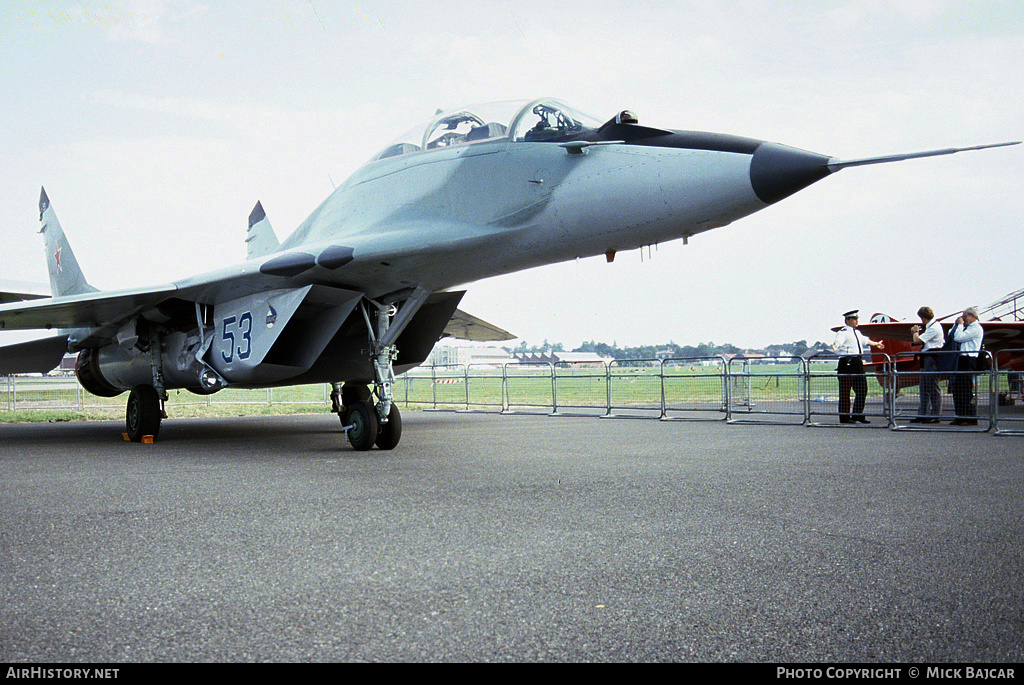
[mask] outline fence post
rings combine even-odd
[[[433,406],[434,409],[437,409],[437,388],[436,365],[431,366],[431,383]]]
[[[557,380],[557,371],[554,363],[548,363],[552,390],[552,414],[558,414]]]
[[[809,420],[810,415],[809,396],[808,387],[809,389],[809,381],[806,361],[801,356],[800,361],[801,372],[799,378],[799,394],[801,398],[804,409],[804,423],[806,424]]]
[[[987,430],[997,430],[996,424],[997,422],[998,382],[998,378],[996,358],[987,350],[981,350],[978,355],[979,363],[984,354],[987,358],[988,378],[989,391],[988,403],[989,409],[988,414],[989,424]]]
[[[665,359],[661,359],[659,363],[660,395],[661,393],[661,406],[660,419],[665,419],[667,415],[667,407],[665,387]]]
[[[611,365],[610,363],[602,362],[604,367],[605,374],[606,396],[606,412],[605,416],[612,416],[612,382]]]
[[[502,375],[501,398],[502,413],[508,411],[507,393],[508,391],[508,376],[507,371],[508,363],[504,363],[502,366]]]

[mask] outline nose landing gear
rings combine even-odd
[[[393,392],[394,372],[393,364],[399,353],[394,343],[430,294],[429,290],[417,287],[398,310],[393,305],[373,303],[377,308],[376,322],[372,322],[366,302],[362,303],[362,312],[369,332],[370,360],[373,371],[373,391],[358,383],[335,383],[332,395],[334,411],[338,413],[347,438],[354,449],[361,451],[371,449],[375,444],[379,449],[393,450],[401,440],[402,424],[400,412],[394,402]]]

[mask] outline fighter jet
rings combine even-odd
[[[249,217],[247,261],[165,285],[100,293],[85,280],[44,189],[38,202],[53,297],[0,305],[0,329],[59,329],[57,338],[0,349],[0,374],[55,368],[65,351],[78,353],[76,375],[87,392],[110,397],[129,391],[125,426],[132,441],[158,435],[169,388],[210,394],[227,387],[253,388],[322,382],[333,384],[332,404],[353,449],[394,449],[401,438],[401,418],[391,390],[395,375],[423,363],[436,341],[447,334],[472,339],[510,339],[511,334],[458,310],[461,284],[541,265],[622,251],[693,236],[756,212],[841,169],[997,146],[985,145],[844,161],[775,143],[732,135],[648,127],[627,109],[602,123],[554,99],[524,103],[496,103],[443,112],[388,144],[324,200],[285,240],[279,242],[259,202]]]

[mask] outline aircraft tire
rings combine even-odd
[[[151,435],[155,441],[159,431],[161,420],[160,403],[157,391],[151,385],[138,385],[132,389],[128,399],[126,411],[126,430],[130,440],[134,442],[142,442],[143,436]]]
[[[387,423],[380,425],[376,441],[377,447],[382,450],[392,450],[397,446],[401,438],[402,430],[401,414],[397,406],[392,404]]]
[[[348,408],[346,424],[354,426],[348,432],[348,438],[351,445],[356,451],[365,451],[372,448],[377,439],[379,428],[379,424],[374,407],[366,402],[359,402]]]

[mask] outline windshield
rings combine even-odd
[[[600,125],[598,120],[579,113],[557,100],[543,99],[530,102],[514,101],[491,103],[437,113],[428,123],[412,128],[387,146],[372,159],[377,160],[429,150],[490,140],[507,139],[518,142],[545,142],[562,140],[575,137]]]
[[[575,137],[590,129],[596,128],[601,124],[597,120],[577,112],[557,100],[542,100],[534,102],[523,108],[512,126],[513,130],[511,138],[516,141],[544,141],[563,140]]]

